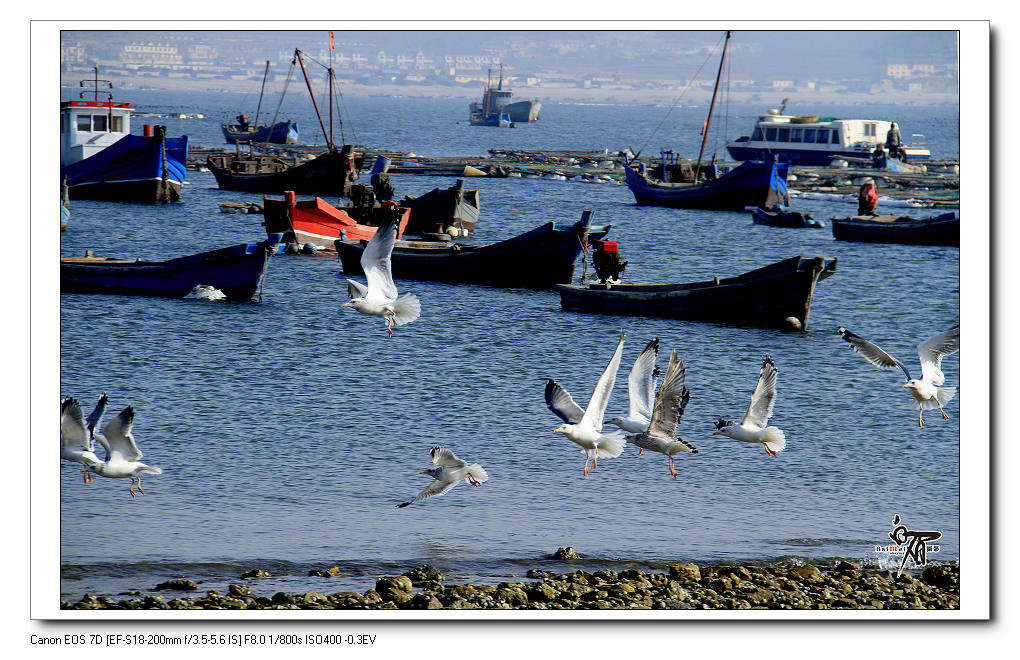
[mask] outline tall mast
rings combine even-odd
[[[330,126],[329,135],[329,143],[333,145],[333,79],[334,73],[332,65],[333,53],[333,43],[332,32],[330,32],[330,41],[329,60],[328,75],[329,97],[329,122]]]
[[[324,137],[327,141],[328,148],[332,151],[333,147],[332,140],[327,134],[325,126],[318,108],[316,100],[309,81],[300,50],[296,48],[295,55],[300,65],[306,85],[308,90],[321,128],[323,132]]]
[[[267,59],[263,78],[262,85],[260,92],[260,96],[258,104],[255,119],[253,125],[257,130],[258,124],[258,120],[260,112],[261,104],[262,103],[265,85],[267,78],[270,63]]]
[[[717,92],[725,59],[728,42],[731,36],[731,32],[727,30],[725,35],[725,39],[712,97],[708,114],[705,124],[703,133],[703,137],[695,170],[695,181],[696,181],[700,170],[700,166],[707,140]]]

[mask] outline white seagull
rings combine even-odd
[[[433,482],[416,496],[413,500],[396,505],[399,509],[415,502],[421,501],[430,497],[444,494],[462,481],[467,481],[474,486],[478,486],[489,478],[485,470],[477,463],[469,464],[465,461],[456,457],[452,451],[446,448],[436,446],[431,448],[430,455],[433,463],[440,467],[424,469],[418,474],[427,474],[434,478]]]
[[[95,436],[106,449],[106,456],[103,462],[87,465],[88,469],[101,476],[109,478],[130,478],[131,482],[129,489],[131,496],[135,497],[134,487],[137,483],[138,491],[144,494],[141,484],[141,473],[162,474],[161,468],[149,466],[139,461],[142,455],[131,432],[134,417],[133,406],[128,406],[118,416],[103,427],[101,436]]]
[[[61,442],[60,455],[61,459],[77,462],[82,464],[83,483],[87,484],[93,481],[90,472],[86,469],[89,464],[99,464],[101,461],[95,453],[94,442],[96,438],[95,427],[100,420],[105,410],[107,402],[107,397],[105,392],[88,418],[84,417],[80,404],[77,400],[71,397],[65,398],[61,404],[60,437]]]
[[[398,224],[396,219],[391,218],[379,227],[367,245],[360,258],[360,264],[365,275],[368,286],[347,278],[350,300],[340,307],[351,307],[361,313],[385,318],[388,336],[392,336],[392,327],[404,325],[418,319],[422,308],[417,297],[411,293],[399,296],[392,276],[391,256],[398,230]]]
[[[679,358],[675,349],[671,351],[670,358],[662,384],[657,393],[649,425],[642,433],[627,436],[627,441],[641,448],[668,455],[670,473],[674,478],[678,477],[674,464],[674,455],[681,452],[697,454],[698,450],[681,438],[674,438],[679,422],[690,399],[690,393],[685,384],[685,369],[683,361]]]
[[[604,422],[614,425],[631,434],[638,434],[646,431],[651,420],[655,389],[655,380],[658,374],[658,370],[655,363],[659,347],[659,339],[650,340],[636,359],[628,377],[629,410],[626,417],[615,417]]]
[[[624,434],[620,431],[609,434],[602,434],[603,417],[619,366],[626,332],[621,332],[619,343],[613,356],[597,383],[590,399],[586,410],[582,410],[574,401],[568,392],[551,379],[548,381],[545,392],[546,403],[550,410],[566,422],[554,430],[554,433],[563,433],[568,439],[581,446],[585,450],[586,460],[584,471],[585,476],[589,473],[589,462],[594,451],[594,470],[600,452],[609,457],[617,457],[622,453],[626,442]]]
[[[906,367],[898,360],[874,344],[842,327],[838,327],[838,332],[842,338],[850,344],[851,349],[859,353],[872,364],[880,368],[889,369],[898,367],[903,371],[906,381],[901,387],[909,389],[919,406],[918,426],[923,426],[923,410],[938,408],[945,420],[950,419],[943,408],[955,395],[957,387],[943,387],[945,377],[941,369],[941,361],[944,356],[955,353],[960,350],[960,327],[958,325],[933,337],[916,346],[921,366],[921,379],[913,379]]]
[[[786,441],[784,432],[776,426],[765,426],[772,414],[775,400],[778,371],[771,357],[767,354],[763,361],[756,387],[752,395],[748,409],[742,422],[738,424],[721,419],[715,423],[716,430],[712,435],[721,435],[745,442],[762,444],[766,452],[773,457],[785,449]]]

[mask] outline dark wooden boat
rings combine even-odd
[[[398,239],[402,236],[409,221],[411,210],[388,201],[368,207],[335,207],[317,196],[314,200],[296,200],[293,192],[287,191],[283,200],[263,197],[264,224],[268,235],[282,234],[285,242],[297,242],[300,246],[310,243],[319,248],[333,250],[335,241],[339,239],[360,240],[369,240],[384,221],[394,214],[398,216]]]
[[[575,261],[582,250],[584,242],[604,237],[610,226],[590,226],[592,211],[585,211],[580,222],[568,227],[559,227],[551,221],[523,234],[500,242],[479,246],[433,242],[398,241],[391,255],[392,273],[396,278],[464,283],[477,283],[498,286],[530,288],[546,288],[556,283],[572,281]],[[338,241],[336,247],[345,275],[361,274],[360,258],[368,241]]]
[[[300,194],[316,194],[330,196],[349,196],[351,185],[356,182],[363,162],[363,155],[354,155],[351,145],[344,145],[339,149],[331,149],[313,159],[298,165],[289,165],[277,156],[234,153],[211,155],[207,157],[207,166],[215,177],[220,189],[246,192],[281,193],[290,190]]]
[[[562,308],[566,310],[618,315],[652,316],[701,321],[720,321],[755,326],[806,329],[815,284],[835,272],[838,259],[821,257],[809,258],[798,256],[730,278],[717,278],[708,281],[683,284],[604,284],[591,283],[584,285],[557,284],[554,288],[561,294]]]
[[[447,189],[436,188],[418,197],[406,196],[400,204],[411,209],[411,217],[406,232],[418,236],[428,233],[442,233],[452,226],[458,230],[458,234],[469,235],[474,233],[480,210],[477,190],[464,190],[464,179],[457,179],[455,185]]]
[[[845,241],[959,247],[960,241],[960,226],[959,213],[951,212],[925,219],[890,216],[853,216],[845,218],[832,218],[832,232],[835,239]]]
[[[211,286],[222,291],[229,300],[249,301],[255,295],[264,276],[268,258],[282,241],[282,237],[277,235],[261,243],[236,245],[198,254],[162,261],[146,261],[91,257],[73,258],[62,258],[60,263],[61,293],[141,295],[182,298],[199,285]]]
[[[824,228],[825,224],[822,221],[814,219],[810,214],[806,214],[798,211],[784,211],[780,210],[770,211],[760,207],[756,207],[752,212],[753,223],[767,226],[787,228]]]

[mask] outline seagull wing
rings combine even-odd
[[[766,355],[762,364],[758,381],[754,391],[746,414],[743,420],[743,424],[753,424],[764,429],[773,412],[775,397],[778,371],[771,357]]]
[[[647,418],[651,416],[654,400],[654,379],[655,363],[660,341],[656,338],[648,343],[636,359],[628,377],[629,411],[629,417],[633,418],[638,415]]]
[[[418,494],[413,500],[397,505],[399,507],[406,507],[412,503],[424,500],[430,497],[437,496],[444,494],[460,482],[458,481],[444,481],[436,479],[427,487]]]
[[[952,354],[960,350],[960,329],[958,325],[919,344],[917,348],[921,365],[922,379],[936,386],[940,386],[946,381],[941,368],[941,361],[944,356]]]
[[[89,436],[86,426],[86,421],[79,403],[75,398],[67,397],[62,402],[61,407],[60,430],[61,447],[85,450],[90,450],[89,443]]]
[[[456,457],[452,451],[446,448],[437,446],[430,449],[430,455],[433,463],[444,467],[453,468],[467,467],[467,462]]]
[[[398,230],[397,219],[390,218],[384,224],[379,227],[365,248],[360,259],[360,263],[365,274],[368,286],[368,297],[389,301],[397,299],[397,290],[392,277],[391,264],[391,256]]]
[[[142,457],[142,453],[138,448],[131,432],[134,417],[133,406],[128,406],[119,415],[104,426],[102,433],[107,442],[107,456],[105,460],[109,461],[113,454],[119,454],[127,461],[137,461]]]
[[[689,392],[685,385],[685,366],[674,348],[671,352],[666,372],[656,397],[655,404],[647,434],[667,439],[672,439],[676,432],[677,426],[689,399]]]
[[[842,327],[838,327],[838,332],[842,338],[850,344],[851,349],[861,354],[867,361],[876,366],[883,369],[890,369],[898,367],[904,372],[907,381],[912,379],[906,367],[898,360],[874,344],[870,342]]]
[[[351,299],[358,298],[364,298],[368,293],[369,287],[355,280],[347,279],[348,287],[348,294]]]
[[[581,421],[585,411],[579,407],[568,392],[553,380],[549,379],[545,391],[545,397],[547,405],[551,411],[559,417],[565,422],[575,424]]]
[[[626,333],[622,331],[618,345],[614,354],[608,365],[598,381],[580,423],[590,425],[595,431],[600,432],[603,424],[603,416],[608,403],[609,397],[615,384],[615,380],[621,358],[623,345]]]
[[[94,450],[94,441],[102,437],[95,429],[99,426],[101,420],[107,406],[108,399],[106,393],[103,393],[97,403],[94,409],[86,419],[87,428],[89,436],[88,442],[90,451]],[[99,441],[106,448],[105,437]]]

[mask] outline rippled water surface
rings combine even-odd
[[[638,208],[626,187],[526,179],[470,179],[482,198],[478,242],[505,239],[549,220],[571,224],[589,207],[620,243],[629,281],[678,282],[732,275],[795,255],[839,257],[838,272],[817,287],[807,333],[646,318],[613,317],[563,312],[554,292],[397,281],[422,300],[423,316],[388,339],[381,320],[340,309],[347,292],[339,264],[331,257],[284,256],[271,259],[261,304],[66,294],[61,296],[61,394],[79,396],[87,410],[105,390],[114,412],[131,403],[137,411],[134,432],[148,462],[165,470],[144,480],[146,495],[131,499],[125,481],[100,479],[86,487],[72,463],[61,466],[62,597],[150,588],[167,576],[183,575],[220,588],[254,565],[280,576],[259,584],[259,592],[367,589],[375,576],[427,561],[464,580],[519,575],[560,546],[574,546],[590,564],[654,564],[671,560],[772,559],[784,556],[874,558],[873,545],[887,541],[894,513],[918,528],[942,531],[940,560],[958,556],[959,401],[949,403],[949,422],[929,413],[923,430],[896,374],[877,370],[849,351],[834,331],[842,323],[914,366],[914,347],[937,319],[958,319],[959,283],[957,248],[836,243],[828,230],[775,229],[753,225],[747,213]],[[544,381],[553,376],[584,405],[622,330],[628,333],[621,372],[607,414],[626,412],[626,372],[645,341],[655,337],[684,357],[692,398],[679,432],[702,453],[676,457],[680,479],[669,478],[666,457],[626,451],[585,477],[580,449],[551,431],[560,423],[543,405]],[[483,154],[488,147],[601,149],[640,144],[664,108],[544,104],[541,122],[511,130],[466,126],[462,100],[348,99],[361,143],[424,154]],[[71,226],[61,237],[61,255],[96,254],[161,259],[263,238],[260,216],[219,214],[216,203],[260,201],[261,195],[218,191],[211,173],[190,172],[182,203],[168,206],[72,201]],[[757,448],[712,435],[714,419],[742,417],[764,353],[770,353],[781,371],[774,420],[788,435],[787,450],[772,460]],[[193,144],[222,145],[217,122],[239,112],[239,95],[138,93],[132,99],[143,108],[208,113],[207,120],[166,120],[171,134],[192,134]],[[428,448],[439,443],[484,466],[492,478],[479,489],[464,485],[424,505],[395,509],[427,484]],[[924,131],[936,155],[957,154],[955,109],[874,107],[816,111],[899,120],[905,134]],[[689,110],[653,142],[691,151],[701,111]],[[399,196],[453,183],[446,177],[393,176]],[[804,200],[794,206],[824,220],[856,211],[852,204]],[[325,586],[307,570],[334,565],[344,572]],[[943,364],[949,384],[958,383],[959,355]],[[748,108],[735,136],[759,109]],[[314,120],[297,114],[305,131]],[[921,217],[932,211],[896,209]]]

